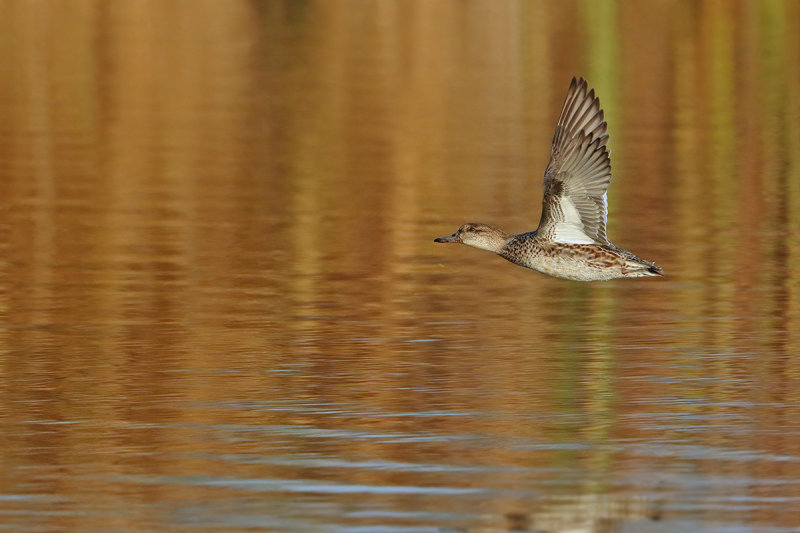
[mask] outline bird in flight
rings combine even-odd
[[[553,136],[550,160],[544,174],[544,189],[541,217],[538,228],[534,231],[518,234],[509,234],[489,224],[472,222],[463,224],[454,234],[434,239],[439,243],[459,243],[493,252],[513,263],[556,277],[579,281],[595,281],[625,278],[664,275],[660,267],[612,244],[606,235],[607,209],[607,190],[611,176],[610,153],[606,145],[608,140],[607,127],[599,101],[584,79],[573,78]]]

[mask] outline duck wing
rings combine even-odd
[[[610,156],[606,145],[608,138],[606,121],[598,99],[583,78],[577,79],[573,78],[554,134],[550,160],[545,172],[542,216],[539,225],[538,234],[549,240],[563,243],[610,244],[606,236],[607,202],[606,192],[611,178]]]

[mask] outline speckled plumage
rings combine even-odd
[[[606,193],[611,177],[610,157],[606,144],[608,139],[607,126],[599,102],[585,80],[573,79],[554,134],[550,161],[544,174],[544,190],[540,223],[536,231],[514,235],[510,235],[491,225],[480,223],[463,224],[453,235],[436,238],[436,242],[460,243],[494,252],[511,262],[552,276],[579,281],[597,281],[625,277],[660,276],[663,272],[656,264],[640,259],[630,252],[616,247],[608,239],[606,233],[607,201]]]

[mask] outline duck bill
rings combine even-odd
[[[440,237],[434,239],[434,242],[441,243],[459,243],[460,241],[456,234],[452,234],[452,235]]]

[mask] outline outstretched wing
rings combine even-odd
[[[606,122],[598,99],[583,78],[573,79],[555,131],[551,152],[551,158],[544,175],[543,211],[538,230],[540,235],[556,242],[609,244],[606,234],[607,202],[606,193],[611,177],[610,157],[606,144],[608,139]]]

